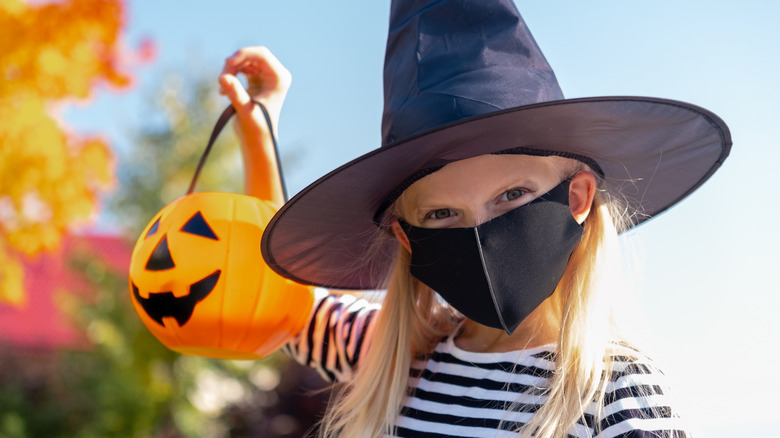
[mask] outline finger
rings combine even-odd
[[[278,62],[268,49],[264,47],[249,47],[247,48],[242,48],[226,59],[223,68],[223,73],[234,74],[245,71],[251,65],[254,70],[273,69]],[[275,62],[271,61],[272,57]]]
[[[225,60],[222,73],[235,75],[239,73],[250,74],[258,74],[266,76],[271,76],[283,83],[289,84],[291,76],[284,66],[273,54],[268,48],[261,46],[244,48],[239,50]]]
[[[228,74],[223,74],[219,77],[219,81],[221,88],[221,92],[228,97],[232,105],[240,116],[248,115],[252,110],[254,105],[249,95],[240,82],[235,76]]]

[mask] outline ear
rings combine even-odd
[[[407,251],[411,254],[411,247],[408,238],[402,228],[400,224],[396,219],[391,224],[391,228],[396,238],[400,243],[401,245],[405,247]]]
[[[596,181],[594,175],[587,171],[580,171],[572,177],[569,187],[569,205],[573,216],[576,221],[581,224],[585,221],[590,212],[596,190]]]

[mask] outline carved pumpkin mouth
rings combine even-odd
[[[189,294],[178,298],[174,296],[173,292],[163,292],[149,293],[149,298],[144,298],[140,295],[138,287],[132,282],[133,295],[136,300],[141,306],[150,318],[163,326],[163,317],[171,317],[175,319],[180,327],[187,323],[192,315],[195,305],[204,299],[212,292],[218,281],[222,270],[217,270],[189,286]]]

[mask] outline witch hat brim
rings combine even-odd
[[[306,284],[339,289],[373,289],[381,287],[398,247],[393,236],[380,226],[385,209],[413,182],[448,163],[485,154],[510,153],[565,156],[582,161],[602,177],[601,189],[626,202],[629,211],[638,212],[631,220],[633,226],[661,213],[694,191],[719,167],[730,151],[731,139],[725,123],[709,111],[687,103],[644,97],[602,97],[565,100],[553,73],[512,0],[392,0],[384,77],[383,146],[337,169],[310,185],[283,206],[267,227],[262,240],[262,253],[268,265],[281,275]]]
[[[545,102],[496,112],[454,123],[381,148],[351,161],[314,182],[286,203],[268,225],[262,240],[263,256],[270,267],[283,276],[302,283],[337,289],[373,289],[381,287],[399,244],[390,236],[373,244],[379,230],[375,220],[394,190],[421,171],[438,168],[447,163],[480,155],[505,152],[587,157],[594,161],[603,177],[603,188],[623,199],[631,211],[637,211],[631,225],[637,225],[663,212],[693,192],[718,169],[730,152],[731,140],[728,128],[719,117],[705,109],[679,101],[642,97],[596,97]]]

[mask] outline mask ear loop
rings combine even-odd
[[[226,108],[220,116],[211,134],[209,141],[199,162],[196,168],[193,178],[186,194],[188,195],[193,193],[200,173],[211,150],[216,139],[232,116],[236,113],[232,105]],[[285,202],[289,199],[283,176],[277,141],[273,128],[269,114],[265,106],[260,101],[252,100],[252,102],[260,108],[264,116],[267,125],[274,149],[278,172],[282,191]]]

